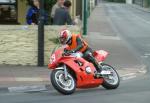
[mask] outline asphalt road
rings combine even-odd
[[[12,93],[0,94],[0,103],[60,103],[91,103],[141,103],[149,103],[150,101],[150,73],[148,72],[147,74],[134,79],[121,82],[121,84],[119,88],[115,90],[106,90],[102,88],[98,88],[87,90],[79,90],[74,94],[70,96],[64,96],[58,93],[54,90],[40,92],[24,93]],[[106,11],[108,16],[110,17],[110,21],[117,33],[124,41],[132,51],[136,54],[138,58],[143,60],[143,62],[149,66],[150,57],[150,13],[144,12],[140,10],[135,9],[127,5],[121,4],[108,4],[108,3],[103,5]]]

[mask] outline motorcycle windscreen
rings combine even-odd
[[[62,57],[62,54],[64,50],[64,48],[58,48],[57,50],[52,53],[54,54],[51,54],[49,62],[50,62],[48,66],[48,68],[49,68],[53,69],[56,65],[57,61]]]

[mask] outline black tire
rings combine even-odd
[[[116,84],[111,84],[104,79],[104,81],[102,85],[105,89],[117,89],[118,88],[120,83],[120,79],[119,75],[115,69],[111,66],[107,64],[102,64],[102,66],[106,66],[111,67],[116,74],[118,78],[118,80]]]
[[[74,84],[73,89],[69,90],[66,90],[60,87],[56,81],[55,78],[56,73],[59,71],[64,71],[62,70],[53,70],[51,74],[51,82],[54,88],[59,92],[65,95],[69,95],[75,92],[76,88],[76,82],[72,75],[69,74],[73,79]]]

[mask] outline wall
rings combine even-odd
[[[20,25],[12,26],[8,26],[2,25],[4,26],[0,26],[0,60],[0,64],[20,65],[37,65],[37,36],[38,38],[37,30],[37,26],[18,26]],[[65,27],[51,26],[46,26],[45,29],[45,65],[47,65],[49,58],[50,54],[50,50],[56,46],[56,45],[53,41],[57,36],[57,35],[62,28],[64,28]],[[69,29],[74,33],[78,33],[80,32],[80,28],[75,26],[68,26]]]

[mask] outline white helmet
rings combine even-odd
[[[61,31],[60,34],[59,39],[61,43],[62,44],[66,44],[68,41],[68,39],[69,41],[72,36],[71,32],[69,30],[65,29]]]

